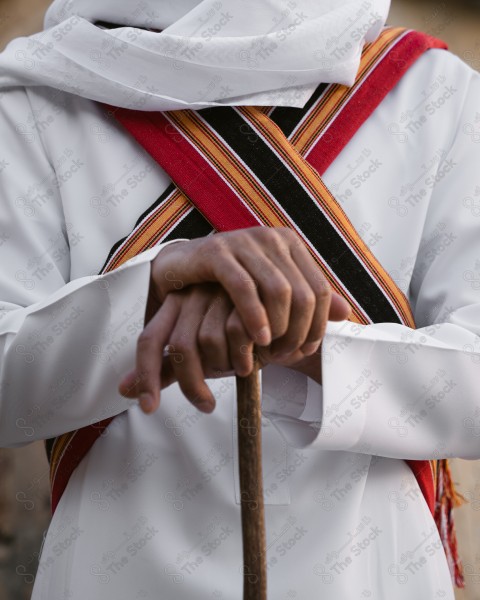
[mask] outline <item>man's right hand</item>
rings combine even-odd
[[[122,388],[139,397],[142,408],[148,412],[158,406],[159,381],[163,350],[179,317],[178,299],[181,307],[183,295],[172,293],[209,282],[219,285],[227,294],[235,310],[228,309],[223,318],[231,312],[225,324],[231,360],[238,354],[238,344],[252,352],[254,344],[268,348],[269,361],[288,363],[294,356],[298,362],[303,356],[311,356],[318,350],[325,331],[327,320],[345,320],[351,311],[348,303],[332,292],[329,284],[297,234],[288,228],[255,227],[167,245],[152,262],[151,286],[145,328],[138,338],[136,369],[120,384]],[[200,375],[183,371],[179,379],[188,398],[195,403],[211,396]],[[185,298],[192,305],[182,321],[184,328],[197,312],[202,313],[209,295],[199,289],[198,302],[195,295]],[[199,356],[190,362],[199,365],[203,358]]]
[[[228,293],[240,316],[247,332],[258,346],[268,346],[273,340],[272,351],[278,355],[291,353],[300,348],[318,348],[324,334],[328,318],[335,320],[348,309],[348,304],[339,295],[335,294],[301,239],[291,228],[252,227],[169,245],[159,253],[152,263],[151,291],[161,304],[170,291],[177,291],[193,284],[208,282],[219,283]]]

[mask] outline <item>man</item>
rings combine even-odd
[[[98,102],[150,112],[225,106],[304,106],[321,83],[353,84],[363,44],[377,39],[387,15],[387,2],[270,2],[121,2],[55,1],[47,14],[45,33],[12,42],[0,58],[2,157],[0,183],[2,187],[1,368],[0,440],[7,447],[59,436],[117,415],[79,462],[62,491],[41,553],[33,598],[239,598],[243,582],[234,375],[250,371],[254,346],[262,364],[263,450],[269,596],[273,598],[454,598],[449,568],[433,517],[406,459],[478,458],[478,285],[478,75],[443,49],[431,49],[421,55],[353,136],[322,176],[370,252],[409,300],[417,329],[400,323],[359,324],[348,320],[350,308],[330,287],[298,235],[287,228],[249,228],[210,235],[212,226],[141,251],[119,268],[110,268],[139,230],[149,226],[144,217],[171,186],[170,177]],[[405,57],[389,53],[392,69]],[[179,147],[183,138],[172,129],[171,137]],[[67,454],[73,438],[61,449]]]

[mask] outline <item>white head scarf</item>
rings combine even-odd
[[[128,108],[160,111],[223,105],[272,105],[303,106],[319,82],[352,84],[358,69],[363,44],[375,40],[384,25],[390,0],[55,0],[46,13],[44,31],[29,37],[14,39],[0,55],[0,87],[15,85],[44,85],[74,93],[90,99]],[[98,20],[119,25],[111,30],[95,25]]]

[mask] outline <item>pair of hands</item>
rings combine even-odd
[[[328,320],[342,320],[348,318],[351,309],[347,302],[334,293],[300,238],[292,229],[284,228],[254,227],[172,244],[161,250],[152,263],[150,288],[144,328],[137,341],[136,367],[122,379],[118,389],[125,397],[138,398],[143,412],[154,412],[160,403],[160,390],[177,380],[183,393],[200,411],[212,412],[216,402],[204,379],[232,375],[246,376],[252,371],[254,345],[260,367],[273,363],[296,369],[321,381],[319,350]]]

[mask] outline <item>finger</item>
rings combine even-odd
[[[290,312],[293,293],[292,284],[284,270],[284,265],[279,266],[275,264],[276,258],[269,257],[264,248],[257,246],[256,250],[245,249],[239,257],[257,288],[259,297],[266,311],[270,327],[272,341],[284,335],[288,329]],[[243,314],[239,309],[239,312],[243,320]]]
[[[141,381],[141,377],[138,375],[136,367],[124,376],[120,382],[118,389],[123,396],[134,398],[138,397],[140,392],[138,386]],[[176,381],[175,375],[171,363],[171,357],[167,354],[163,354],[162,361],[160,382],[162,391],[164,389]]]
[[[120,385],[120,393],[128,397],[138,397],[141,408],[145,413],[151,413],[159,407],[161,386],[160,378],[163,356],[163,351],[178,317],[179,311],[179,298],[172,294],[165,299],[161,307],[140,334],[137,344],[135,377],[131,371],[122,381]]]
[[[249,334],[257,339],[257,344],[268,345],[272,341],[267,314],[250,275],[236,257],[236,249],[252,234],[236,231],[210,236],[182,244],[173,244],[162,250],[152,262],[152,278],[153,286],[159,298],[163,298],[173,285],[180,289],[192,284],[210,282],[218,282],[227,292],[233,300],[241,315]]]
[[[121,394],[127,397],[136,397],[136,391],[138,383],[140,383],[141,378],[138,376],[136,368],[135,368],[122,377],[118,388]]]
[[[305,278],[308,282],[315,295],[315,306],[309,332],[305,340],[302,350],[307,354],[312,354],[317,350],[325,333],[326,327],[328,321],[332,299],[332,292],[331,285],[323,274],[318,266],[303,243],[294,243],[291,247],[291,252],[292,258],[300,269]],[[335,308],[339,301],[335,300]]]
[[[272,341],[284,335],[288,328],[290,309],[292,298],[292,286],[284,271],[284,260],[285,254],[289,255],[288,246],[285,241],[275,228],[263,227],[258,229],[256,236],[247,237],[242,245],[238,247],[237,252],[238,258],[251,279],[252,285],[256,287],[258,295],[266,311],[271,331]],[[251,334],[242,312],[235,303],[240,316],[249,334]],[[258,339],[252,335],[253,341],[258,344]]]
[[[224,287],[232,300],[240,315],[249,336],[262,346],[270,345],[272,338],[272,334],[269,316],[266,307],[257,290],[258,280],[258,275],[250,273],[247,268],[231,255],[223,258],[222,264],[215,267],[219,283]]]
[[[238,312],[235,308],[229,316],[226,323],[226,328],[229,352],[230,360],[234,370],[238,376],[245,377],[251,373],[253,368],[253,353],[254,343],[248,334]]]
[[[215,406],[215,401],[212,393],[206,383],[197,340],[199,329],[209,305],[209,300],[200,289],[194,289],[188,299],[182,303],[181,310],[175,326],[169,338],[167,347],[170,355],[172,368],[176,379],[185,397],[202,412],[211,412]]]
[[[329,316],[329,320],[333,321],[337,321],[344,320],[348,319],[352,312],[352,308],[348,301],[338,294],[336,293],[332,293],[331,303],[330,308]]]
[[[172,365],[172,357],[167,354],[163,356],[161,375],[161,384],[162,390],[166,388],[172,384],[177,381],[176,378],[175,372]]]
[[[287,329],[283,335],[272,343],[270,350],[272,355],[279,357],[290,354],[298,350],[304,343],[307,339],[309,335],[316,306],[317,299],[314,292],[309,283],[295,263],[292,258],[289,256],[282,259],[282,265],[283,273],[287,279],[292,291],[292,296],[289,310],[286,306],[284,312],[287,319]]]
[[[207,377],[219,377],[232,370],[231,362],[229,357],[229,353],[226,329],[226,325],[227,319],[232,310],[233,305],[230,299],[226,293],[220,286],[216,286],[218,292],[209,305],[198,332],[198,344],[204,372]]]

